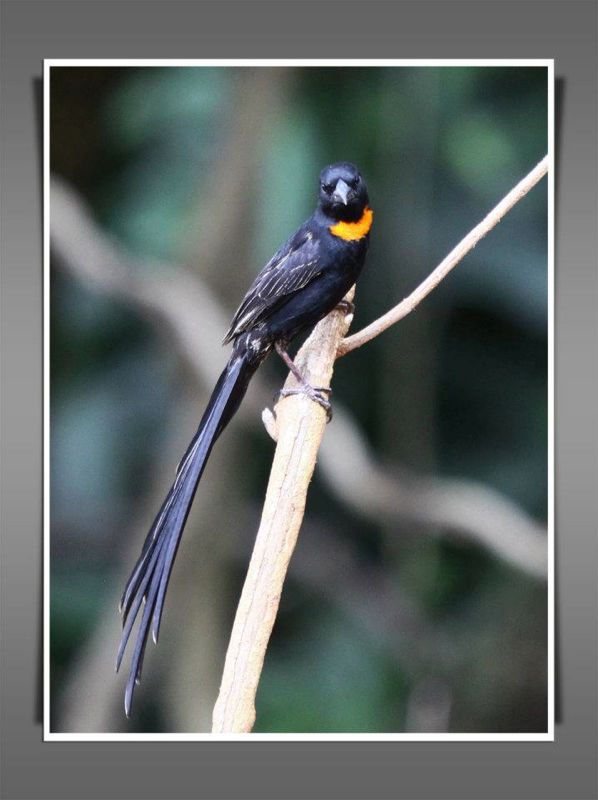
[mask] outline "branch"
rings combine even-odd
[[[211,389],[222,369],[221,331],[226,330],[229,320],[220,303],[207,285],[178,263],[140,259],[128,254],[118,242],[98,227],[80,196],[62,179],[52,175],[50,183],[50,230],[52,251],[61,266],[85,285],[126,302],[146,316],[160,334],[168,333],[179,356],[195,380]],[[239,410],[239,416],[246,419],[258,415],[263,405],[250,396]]]
[[[440,530],[440,534],[470,541],[491,551],[505,563],[531,577],[544,582],[547,578],[548,550],[546,528],[507,497],[492,488],[464,479],[418,476],[405,469],[390,469],[382,466],[371,451],[364,436],[345,411],[336,404],[333,423],[328,431],[320,452],[319,463],[322,477],[332,491],[351,509],[368,518],[416,524],[426,530]],[[390,545],[397,539],[392,532],[388,537]]]
[[[337,354],[340,357],[365,344],[402,319],[415,309],[418,305],[476,245],[539,181],[548,171],[549,159],[546,155],[528,175],[519,182],[489,213],[448,255],[428,277],[406,298],[388,312],[365,328],[342,341]]]
[[[286,572],[296,543],[304,512],[308,487],[314,470],[317,454],[326,426],[325,410],[303,395],[293,395],[283,399],[277,406],[278,439],[258,533],[234,623],[226,658],[220,691],[214,710],[212,732],[250,732],[255,720],[255,697],[267,646],[277,613]],[[329,386],[338,345],[348,328],[351,319],[338,311],[334,311],[318,324],[296,358],[297,366],[312,386]],[[285,386],[296,386],[293,376],[289,374]],[[352,300],[354,292],[353,288],[345,299]]]

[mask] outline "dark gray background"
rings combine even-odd
[[[592,2],[362,2],[118,2],[5,2],[2,6],[3,27],[2,66],[2,391],[2,746],[4,798],[254,798],[524,798],[596,799],[596,439],[593,419],[596,407],[596,4]],[[559,714],[555,743],[354,743],[350,742],[146,743],[43,743],[39,718],[41,637],[42,477],[42,209],[40,145],[37,121],[40,110],[33,80],[41,75],[43,57],[66,58],[337,57],[556,58],[556,76],[564,79],[557,179],[556,326],[557,590]]]

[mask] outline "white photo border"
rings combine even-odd
[[[554,59],[56,59],[44,59],[43,115],[44,131],[43,145],[44,213],[43,247],[44,259],[43,282],[43,361],[43,427],[44,431],[43,520],[43,616],[44,624],[43,645],[43,738],[44,742],[63,741],[171,741],[382,741],[479,742],[515,741],[530,742],[555,741],[555,643],[554,452],[554,200],[555,105]],[[49,537],[50,533],[50,294],[50,133],[49,126],[50,104],[50,70],[54,67],[282,67],[547,67],[548,105],[548,286],[548,564],[547,585],[548,607],[547,621],[548,629],[547,665],[548,685],[548,723],[546,732],[530,733],[367,733],[245,733],[231,734],[195,733],[76,733],[54,732],[50,730],[50,599],[49,595],[50,573]]]

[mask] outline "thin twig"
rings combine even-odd
[[[365,344],[409,314],[447,275],[482,238],[531,190],[548,171],[549,159],[546,155],[527,176],[521,180],[447,256],[429,276],[406,298],[382,316],[360,331],[345,339],[339,344],[338,358]]]

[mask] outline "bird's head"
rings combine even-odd
[[[320,174],[319,204],[326,215],[336,220],[342,221],[353,222],[360,219],[369,201],[366,184],[356,167],[352,163],[343,162],[326,166]]]

